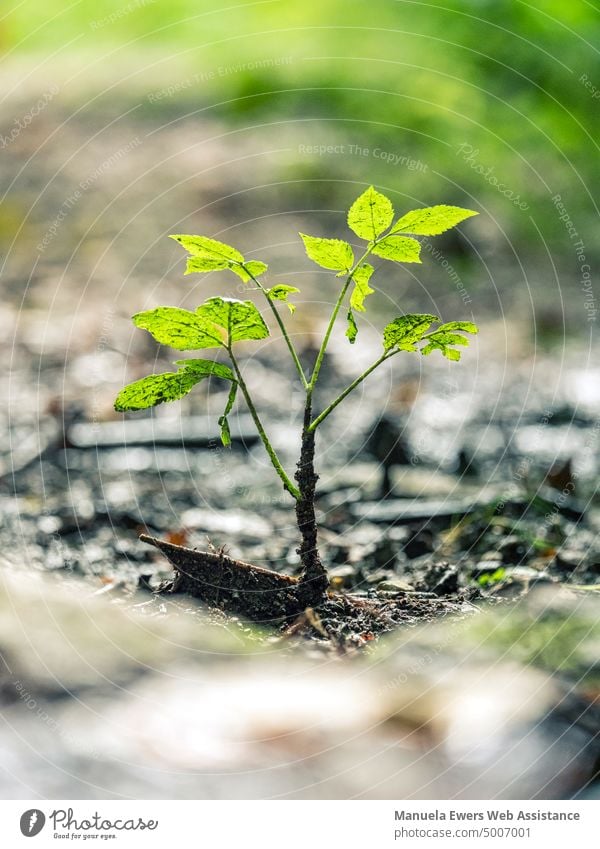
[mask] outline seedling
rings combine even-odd
[[[226,270],[238,276],[248,287],[264,296],[283,337],[305,395],[300,457],[293,478],[284,468],[268,436],[243,375],[236,351],[238,342],[265,339],[271,332],[254,302],[213,296],[193,311],[167,305],[133,315],[133,324],[150,332],[156,341],[180,351],[217,349],[230,363],[204,359],[176,360],[177,371],[148,376],[125,387],[116,398],[116,411],[140,410],[184,397],[194,386],[210,376],[227,382],[230,387],[227,403],[219,422],[223,446],[231,445],[228,418],[240,390],[270,460],[286,492],[294,500],[300,539],[298,551],[302,565],[299,587],[306,604],[318,604],[329,582],[318,551],[315,511],[315,491],[318,478],[315,469],[315,435],[321,424],[353,391],[382,364],[402,352],[418,352],[426,356],[436,351],[453,362],[460,360],[462,346],[468,345],[466,334],[478,333],[476,325],[469,321],[440,322],[440,317],[430,314],[404,314],[392,320],[383,330],[381,355],[322,410],[313,416],[313,397],[333,329],[343,308],[346,312],[348,342],[354,344],[358,334],[358,314],[365,312],[365,301],[375,290],[370,286],[375,269],[367,260],[377,258],[396,263],[420,263],[421,245],[416,236],[436,236],[478,213],[454,206],[442,205],[413,210],[395,220],[392,202],[371,186],[353,202],[348,214],[348,227],[363,241],[355,258],[355,248],[347,241],[300,234],[309,258],[321,267],[332,271],[342,282],[335,282],[337,297],[310,375],[305,373],[283,316],[292,321],[295,306],[289,299],[300,290],[282,283],[270,287],[261,282],[268,265],[256,260],[246,260],[238,250],[212,238],[190,235],[171,235],[188,253],[186,274]]]

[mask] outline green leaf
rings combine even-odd
[[[461,357],[461,352],[452,348],[447,347],[446,345],[431,338],[426,345],[422,348],[421,353],[424,355],[430,355],[433,351],[438,350],[448,359],[454,361],[459,361]]]
[[[246,283],[264,273],[268,267],[265,263],[254,260],[246,262],[243,255],[236,249],[226,244],[207,237],[188,235],[172,235],[171,237],[183,246],[190,254],[186,267],[186,274],[199,272],[203,273],[218,270],[230,270],[242,279]]]
[[[454,206],[444,205],[429,207],[411,211],[401,217],[393,227],[390,233],[408,233],[416,235],[438,235],[455,226],[464,220],[478,214],[474,211]]]
[[[452,322],[444,323],[437,328],[436,333],[450,331],[450,332],[455,331],[467,332],[473,334],[478,334],[478,327],[473,322],[465,321],[454,321]]]
[[[223,344],[220,335],[213,326],[199,320],[197,314],[184,309],[173,307],[159,307],[155,309],[138,313],[132,319],[135,325],[150,332],[154,339],[158,342],[179,350],[192,350],[219,346]]]
[[[340,272],[349,271],[354,262],[354,257],[351,245],[343,240],[314,237],[299,233],[303,240],[308,257],[322,267]]]
[[[229,261],[241,263],[245,262],[242,254],[234,248],[226,244],[207,237],[191,235],[171,235],[170,237],[180,244],[194,257],[198,257],[227,263],[224,267],[228,267]],[[199,268],[197,270],[204,270]]]
[[[201,322],[221,328],[226,332],[230,343],[245,340],[257,340],[265,338],[269,335],[269,331],[259,311],[252,302],[226,298],[215,297],[208,300],[196,310],[196,315]]]
[[[461,357],[461,352],[450,346],[459,346],[463,347],[468,346],[469,340],[461,334],[465,332],[475,334],[479,331],[474,323],[467,321],[455,321],[440,325],[435,331],[428,335],[427,343],[420,352],[424,355],[430,355],[434,350],[439,350],[443,356],[452,361],[459,361]]]
[[[222,443],[225,447],[229,447],[231,443],[231,438],[229,425],[227,417],[231,411],[235,401],[237,392],[238,385],[237,381],[233,380],[228,399],[223,415],[219,418],[218,422],[221,429],[221,439]]]
[[[350,305],[352,309],[362,312],[365,312],[364,302],[365,298],[376,290],[369,286],[369,281],[374,271],[374,267],[366,263],[356,269],[353,275],[354,286],[350,300]]]
[[[408,314],[397,318],[384,328],[384,350],[387,351],[397,347],[399,350],[416,351],[415,343],[419,341],[429,328],[432,323],[439,320],[437,316],[429,314]]]
[[[265,273],[268,268],[267,264],[259,261],[249,261],[242,264],[232,264],[229,269],[236,274],[242,279],[244,283],[248,283],[252,278],[256,278]]]
[[[444,332],[440,332],[439,327],[431,336],[436,342],[445,345],[453,345],[466,346],[469,344],[469,340],[464,336],[458,333]]]
[[[222,260],[203,257],[189,257],[186,264],[185,274],[187,275],[193,273],[205,273],[220,270],[230,269],[232,267],[232,263],[227,260]]]
[[[278,284],[266,291],[268,296],[271,300],[276,300],[287,301],[288,295],[301,292],[297,287],[284,284]]]
[[[352,345],[355,343],[358,332],[358,328],[353,311],[365,312],[364,301],[366,297],[375,291],[369,285],[369,280],[375,269],[369,264],[365,263],[355,270],[353,277],[354,286],[350,300],[350,307],[347,315],[348,325],[346,335]]]
[[[221,441],[224,447],[229,447],[231,444],[231,435],[228,420],[225,416],[221,416],[218,421],[220,428],[220,435]]]
[[[178,371],[155,375],[150,375],[126,386],[118,395],[115,401],[114,408],[119,412],[144,409],[155,406],[161,403],[178,400],[184,396],[200,381],[208,377],[213,376],[235,381],[234,373],[226,366],[215,362],[204,360],[183,360],[176,363],[181,366]]]
[[[355,343],[358,332],[358,328],[351,307],[347,314],[348,326],[345,334],[351,344]]]
[[[393,206],[390,200],[371,186],[364,193],[360,195],[350,208],[348,215],[348,227],[361,238],[372,242],[391,225],[394,214]]]
[[[125,387],[118,395],[115,401],[114,407],[116,411],[141,410],[169,401],[173,401],[185,396],[202,377],[196,378],[193,374],[175,373],[164,373],[166,374],[151,375],[141,379]]]
[[[202,359],[185,359],[175,361],[175,365],[185,368],[186,372],[203,377],[208,377],[212,376],[236,382],[235,374],[229,366],[213,361]]]
[[[499,583],[506,577],[506,570],[504,567],[500,567],[491,573],[485,573],[476,578],[480,586],[485,587]]]
[[[402,262],[421,263],[420,255],[421,245],[417,240],[411,238],[399,236],[389,236],[375,245],[372,250],[373,254],[382,258],[393,261]]]
[[[283,284],[279,284],[265,291],[270,300],[276,300],[286,302],[291,314],[293,314],[296,309],[296,305],[288,301],[288,296],[300,292],[299,288]]]

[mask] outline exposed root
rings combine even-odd
[[[419,599],[408,596],[400,596],[395,600],[383,600],[330,592],[324,594],[319,604],[313,607],[306,603],[300,579],[231,558],[221,550],[215,553],[195,550],[171,543],[143,534],[140,539],[160,550],[175,568],[175,578],[159,588],[160,593],[187,593],[210,605],[262,624],[288,625],[287,633],[291,635],[306,627],[337,646],[343,645],[351,634],[362,634],[364,640],[370,640],[374,635],[393,630],[401,624],[425,619],[445,613],[465,612],[461,604],[441,599]]]
[[[254,621],[264,623],[281,621],[298,614],[302,608],[296,594],[298,585],[296,578],[259,567],[231,558],[222,551],[215,553],[200,551],[173,544],[144,534],[139,537],[142,541],[159,549],[173,565],[176,573],[173,581],[161,587],[161,592],[188,593],[211,605],[246,617]]]

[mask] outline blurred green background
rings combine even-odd
[[[301,4],[272,0],[219,6],[202,0],[84,0],[67,4],[54,0],[10,0],[0,19],[0,77],[5,92],[2,131],[6,137],[13,123],[51,82],[60,91],[31,127],[29,149],[21,137],[7,147],[2,179],[14,198],[0,212],[0,236],[14,255],[16,233],[28,251],[47,230],[69,191],[69,175],[76,183],[98,163],[136,136],[143,141],[138,152],[126,156],[134,173],[126,186],[142,186],[146,204],[153,192],[168,192],[173,206],[154,205],[155,229],[136,205],[140,233],[129,230],[126,241],[134,268],[156,268],[152,243],[180,219],[211,231],[272,213],[308,211],[330,229],[344,231],[342,211],[365,184],[374,183],[392,195],[398,209],[444,201],[473,207],[482,213],[464,236],[442,240],[443,254],[480,295],[479,308],[494,315],[529,310],[539,339],[558,333],[565,322],[571,330],[585,329],[588,316],[575,242],[581,237],[591,267],[598,259],[596,195],[600,117],[600,11],[591,3],[547,0],[532,5],[512,0],[445,0],[441,4],[402,0],[309,0]],[[122,202],[90,210],[88,197],[61,232],[39,261],[64,263],[74,250],[105,239]],[[108,203],[122,190],[123,176],[112,166],[96,189],[111,192]],[[77,161],[93,148],[95,157],[77,171]],[[262,234],[258,241],[266,246],[281,241]],[[28,270],[18,254],[16,275]],[[28,163],[14,186],[13,174]],[[563,208],[551,199],[560,193]],[[193,181],[194,197],[185,195]]]

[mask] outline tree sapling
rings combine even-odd
[[[357,259],[352,245],[348,241],[300,234],[309,259],[343,279],[310,375],[306,375],[280,309],[284,305],[292,315],[296,307],[288,299],[299,291],[296,287],[280,284],[270,287],[261,282],[268,265],[256,260],[247,260],[237,249],[208,237],[189,235],[171,235],[188,253],[186,274],[227,270],[238,276],[248,287],[264,296],[289,352],[305,396],[300,455],[293,478],[285,470],[269,438],[246,383],[235,349],[238,342],[265,339],[271,332],[253,301],[211,297],[193,311],[165,305],[133,315],[133,324],[150,332],[156,341],[183,352],[217,348],[230,363],[204,359],[176,360],[177,371],[150,375],[123,388],[115,402],[116,411],[139,410],[182,398],[197,384],[210,377],[227,381],[230,387],[227,403],[219,422],[223,446],[231,445],[228,418],[240,390],[272,465],[295,506],[300,541],[298,550],[303,568],[296,589],[299,607],[318,604],[323,598],[329,581],[318,551],[315,494],[318,477],[315,470],[315,435],[320,425],[342,401],[382,364],[401,352],[419,352],[426,356],[437,350],[451,361],[458,361],[469,339],[464,335],[477,333],[477,326],[470,321],[443,322],[434,314],[406,314],[397,317],[383,329],[382,354],[321,411],[313,414],[313,397],[333,329],[343,307],[346,311],[346,338],[354,345],[358,332],[357,315],[365,311],[365,299],[375,291],[370,285],[375,268],[367,260],[373,257],[400,263],[420,263],[421,245],[416,236],[436,236],[478,213],[454,206],[442,205],[413,210],[396,219],[391,200],[370,186],[351,206],[347,219],[349,227],[362,242]]]

